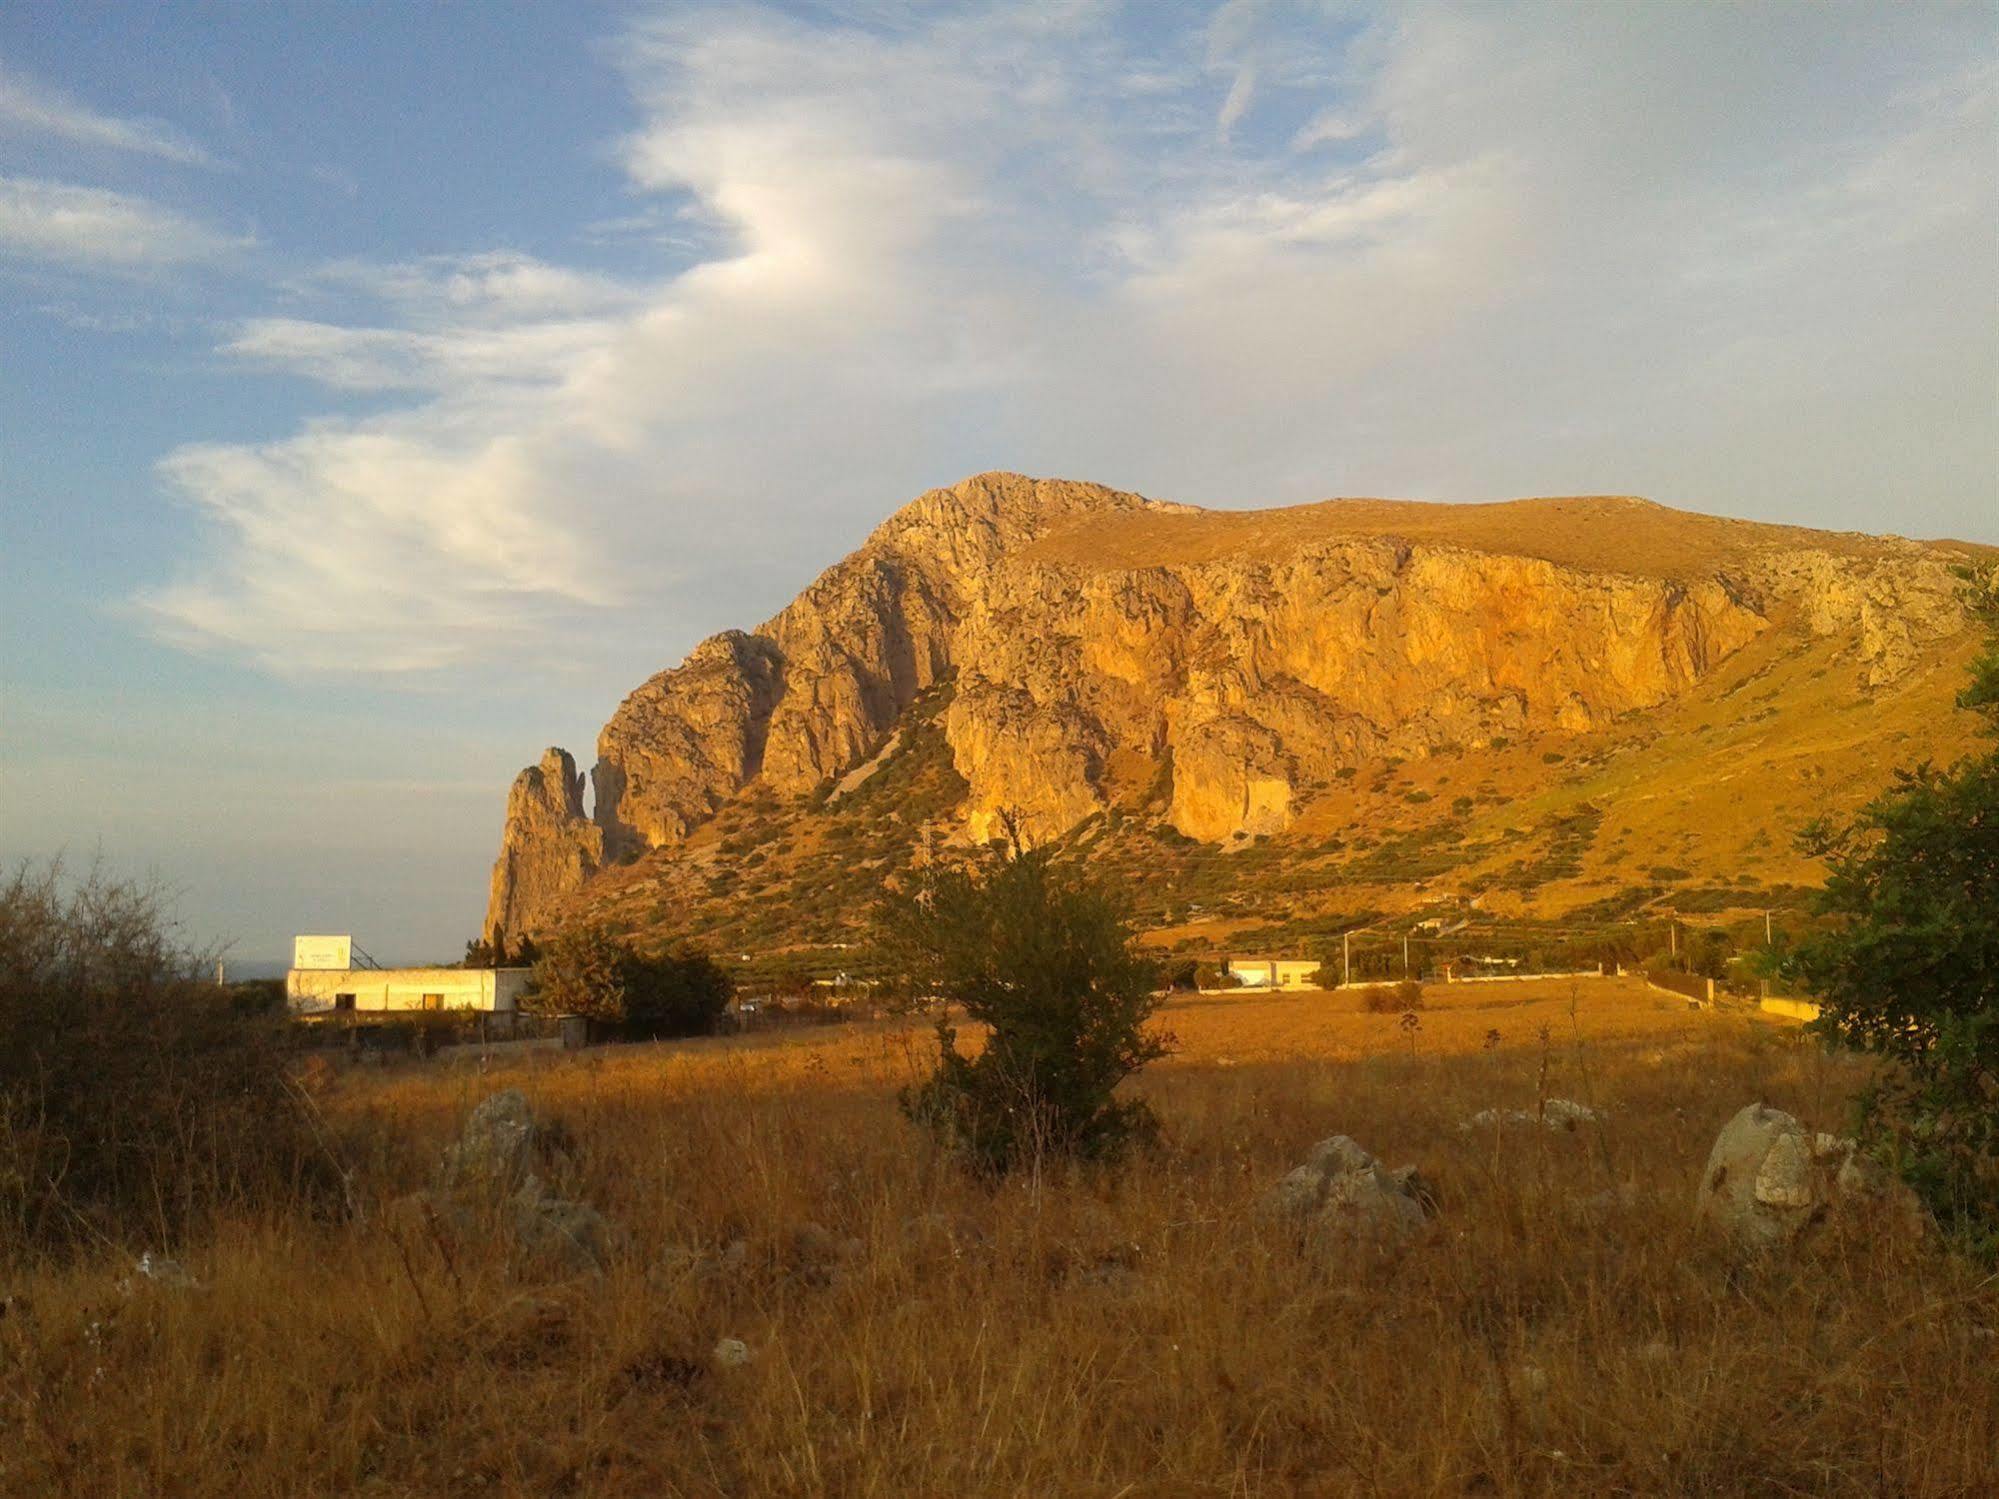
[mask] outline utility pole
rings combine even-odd
[[[1669,951],[1671,955],[1677,955],[1677,923],[1676,919],[1669,918]]]
[[[1765,919],[1765,928],[1766,946],[1774,945],[1771,910],[1766,909],[1764,913]]]
[[[1411,976],[1410,963],[1410,937],[1405,933],[1403,940],[1403,961],[1405,980]]]
[[[1342,988],[1350,982],[1350,932],[1342,932]]]

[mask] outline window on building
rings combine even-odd
[[[441,993],[426,992],[421,995],[421,1009],[428,1011],[439,1010],[443,1008],[445,996]]]
[[[334,997],[334,1010],[339,1011],[353,1011],[356,1006],[356,995],[352,993],[337,993]]]

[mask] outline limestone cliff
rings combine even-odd
[[[492,876],[486,932],[500,931],[513,936],[536,929],[545,911],[581,887],[601,867],[604,835],[583,813],[582,778],[568,752],[551,746],[537,765],[528,767],[517,776],[510,791],[501,848]]]
[[[966,792],[959,826],[982,837],[1005,808],[1038,837],[1054,836],[1144,787],[1165,785],[1165,815],[1181,833],[1206,842],[1285,831],[1333,780],[1366,760],[1409,759],[1543,734],[1584,734],[1678,698],[1750,642],[1783,627],[1846,640],[1867,684],[1890,683],[1962,626],[1945,551],[1900,541],[1720,520],[1616,496],[1472,506],[1341,500],[1277,511],[1201,511],[1090,485],[989,473],[919,497],[755,632],[717,635],[627,697],[599,736],[594,827],[585,821],[566,755],[525,772],[514,788],[488,922],[515,931],[537,927],[601,862],[681,843],[747,786],[793,798],[820,788],[873,756],[922,693],[948,679],[954,686],[942,730]]]

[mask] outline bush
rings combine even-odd
[[[1807,851],[1828,858],[1828,879],[1813,908],[1832,923],[1777,960],[1777,976],[1802,980],[1821,1004],[1820,1028],[1846,1044],[1888,1059],[1891,1067],[1862,1101],[1862,1135],[1897,1168],[1944,1222],[1988,1254],[1999,1258],[1999,749],[1939,770],[1927,764],[1897,772],[1896,784],[1847,825],[1814,824],[1800,838]],[[1971,605],[1994,634],[1959,704],[1987,716],[1987,732],[1999,733],[1999,569],[1972,580]]]
[[[711,1030],[733,994],[733,984],[726,972],[701,950],[684,945],[660,955],[644,955],[601,926],[570,929],[551,939],[535,969],[534,982],[522,1005],[534,1013],[583,1016],[619,1029],[629,1040],[701,1034]]]
[[[1405,980],[1392,985],[1379,985],[1368,988],[1364,994],[1364,1009],[1370,1013],[1398,1014],[1425,1009],[1424,987],[1419,981]]]
[[[909,895],[886,902],[877,919],[884,953],[917,993],[953,1002],[990,1031],[976,1058],[959,1053],[948,1013],[937,1020],[939,1059],[931,1078],[901,1095],[904,1111],[989,1175],[1056,1156],[1110,1161],[1155,1133],[1157,1123],[1143,1100],[1114,1098],[1119,1083],[1167,1051],[1169,1039],[1141,1029],[1156,1007],[1154,966],[1137,952],[1126,919],[1104,890],[1072,866],[1057,865],[1048,849],[1027,850],[1014,829],[978,866],[937,874]]]
[[[238,995],[205,979],[212,958],[185,950],[175,938],[158,890],[93,873],[71,884],[56,863],[38,868],[23,864],[0,887],[0,1213],[18,1243],[58,1245],[102,1237],[164,1245],[219,1209],[328,1194],[339,1174],[315,1145],[302,1096],[287,1073],[294,1054],[290,1028],[256,990]]]

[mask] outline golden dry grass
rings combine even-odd
[[[1116,1176],[1061,1172],[982,1189],[928,1149],[894,1111],[893,1088],[923,1062],[925,1033],[897,1023],[341,1076],[323,1100],[376,1206],[419,1182],[462,1111],[499,1085],[516,1082],[575,1133],[572,1187],[618,1224],[623,1241],[602,1279],[520,1280],[497,1251],[441,1249],[376,1211],[367,1223],[241,1222],[185,1253],[201,1290],[121,1295],[116,1262],[20,1269],[0,1332],[0,1489],[10,1494],[506,1495],[1976,1494],[1992,1492],[1999,1430],[1995,1286],[1942,1250],[1841,1230],[1797,1254],[1740,1266],[1689,1223],[1692,1186],[1718,1125],[1755,1097],[1831,1125],[1858,1077],[1796,1031],[1614,982],[1560,984],[1432,989],[1413,1057],[1393,1018],[1355,1013],[1350,995],[1187,1000],[1161,1014],[1183,1049],[1142,1081],[1168,1126],[1162,1153]],[[1435,1180],[1442,1204],[1430,1231],[1401,1256],[1309,1258],[1251,1213],[1253,1199],[1321,1137],[1339,1131]],[[1545,1069],[1547,1091],[1606,1107],[1610,1122],[1580,1135],[1462,1133],[1458,1122],[1484,1105],[1531,1106]],[[806,1223],[860,1246],[830,1280],[800,1233]],[[750,1345],[746,1367],[708,1367],[717,1337]],[[739,1240],[735,1269],[711,1260]]]
[[[1886,556],[1891,546],[1884,537],[1753,522],[1680,510],[1632,496],[1566,496],[1469,504],[1347,497],[1276,509],[1213,510],[1185,507],[1114,511],[1087,517],[1030,546],[1025,555],[1110,571],[1248,557],[1284,557],[1312,545],[1369,537],[1388,537],[1540,559],[1584,570],[1692,579],[1766,551],[1811,549],[1847,556]],[[1963,542],[1937,542],[1937,548],[1968,556],[1990,555],[1995,549]]]

